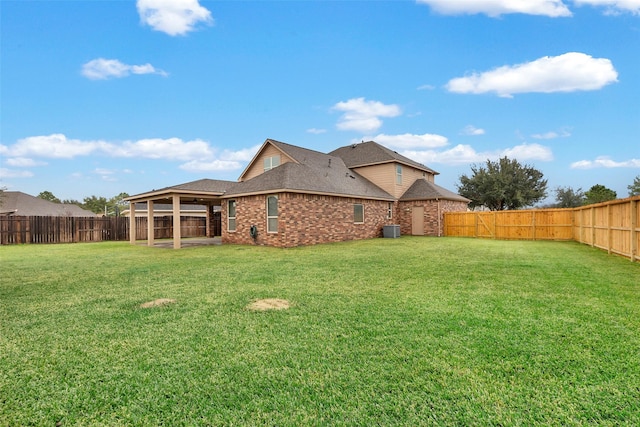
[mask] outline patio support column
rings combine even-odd
[[[147,203],[148,207],[147,218],[147,245],[151,247],[154,245],[155,232],[154,231],[154,202],[150,199]]]
[[[212,236],[211,235],[211,215],[212,207],[210,203],[211,202],[207,202],[206,207],[206,229],[205,233],[206,237],[214,237]]]
[[[174,249],[181,249],[181,221],[180,196],[176,194],[172,195],[173,201],[173,245]]]
[[[137,231],[136,228],[136,219],[135,204],[134,202],[130,202],[129,216],[130,222],[129,232],[130,234],[130,244],[135,244],[136,242]]]

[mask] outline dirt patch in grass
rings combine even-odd
[[[289,301],[282,299],[269,299],[263,299],[255,301],[248,305],[247,309],[256,311],[277,310],[289,309],[291,305]]]
[[[177,303],[175,299],[160,298],[155,300],[146,302],[140,305],[140,308],[148,308],[159,307],[173,304]]]

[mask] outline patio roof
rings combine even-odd
[[[179,195],[182,204],[201,204],[219,199],[224,193],[238,183],[234,181],[229,181],[208,179],[199,180],[159,189],[131,196],[124,200],[134,203],[153,201],[155,203],[172,203],[174,195]]]

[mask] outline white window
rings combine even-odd
[[[389,201],[388,206],[387,219],[392,219],[393,217],[393,203]]]
[[[274,168],[280,165],[280,155],[270,157],[266,157],[263,162],[264,170],[265,172]]]
[[[234,200],[229,200],[228,203],[228,231],[236,231],[236,201]]]
[[[267,196],[267,233],[278,233],[278,197],[274,195],[270,196]]]
[[[363,204],[354,204],[354,223],[358,224],[363,223],[364,223],[364,208]]]
[[[396,166],[396,184],[401,185],[402,183],[402,165],[398,164]]]

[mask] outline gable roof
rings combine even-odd
[[[288,191],[365,198],[388,200],[393,200],[392,196],[366,179],[349,169],[340,158],[315,151],[293,146],[275,141],[267,140],[296,161],[284,163],[251,179],[238,183],[226,193],[224,197],[280,191]]]
[[[419,200],[438,200],[436,199],[470,202],[470,200],[466,198],[424,179],[417,179],[407,191],[400,198],[401,201]]]
[[[404,164],[435,175],[440,174],[422,164],[408,158],[373,141],[369,141],[338,148],[328,154],[342,158],[347,167],[354,168],[394,162]]]
[[[96,217],[95,213],[73,204],[64,204],[51,202],[19,191],[3,191],[0,207],[0,214],[8,215],[31,216],[61,216],[84,217]]]
[[[246,174],[252,166],[257,158],[259,158],[267,146],[273,146],[284,155],[289,158],[298,163],[311,163],[319,161],[324,158],[326,154],[316,151],[278,141],[273,139],[267,138],[263,144],[258,150],[239,177],[238,181],[242,182]]]
[[[231,181],[208,179],[202,179],[193,181],[173,186],[166,187],[156,190],[155,189],[148,192],[135,195],[126,198],[123,200],[139,202],[151,199],[158,199],[158,196],[168,196],[175,193],[201,195],[216,197],[223,195],[226,191],[234,186],[238,182]]]

